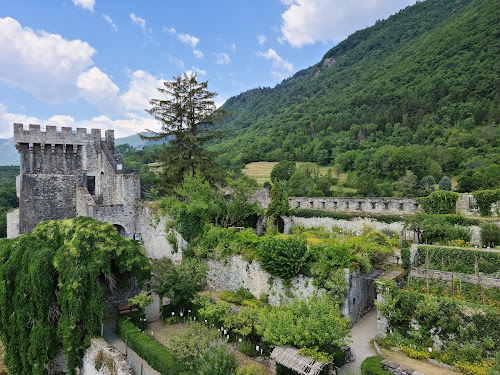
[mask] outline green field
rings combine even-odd
[[[273,168],[279,162],[255,162],[246,164],[242,172],[246,175],[255,179],[259,184],[259,185],[263,185],[266,181],[270,181],[270,175]],[[332,169],[332,176],[336,178],[336,167],[320,166],[314,163],[308,163],[313,164],[319,168],[320,175],[326,175],[329,169]],[[347,173],[340,173],[338,177],[340,182],[345,182],[347,178]],[[349,188],[343,187],[343,192],[354,192],[356,189]],[[296,162],[296,167],[306,163],[302,162]]]

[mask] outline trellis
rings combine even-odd
[[[276,346],[270,356],[274,368],[276,363],[278,363],[302,375],[318,375],[322,371],[325,366],[333,366],[333,363],[328,361],[322,362],[318,362],[309,357],[300,354],[298,349],[292,347]]]

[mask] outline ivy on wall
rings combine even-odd
[[[436,191],[427,196],[428,197],[417,198],[417,200],[421,205],[426,214],[456,214],[456,204],[459,194],[454,192],[439,190],[441,191]]]
[[[491,211],[491,205],[496,202],[500,201],[500,190],[480,190],[482,191],[477,191],[473,193],[473,195],[477,202],[481,216],[491,216],[492,212]]]
[[[123,275],[125,280],[135,275],[140,283],[149,277],[149,263],[143,251],[135,241],[122,238],[112,224],[100,222],[88,217],[79,217],[72,220],[42,222],[36,227],[32,234],[25,234],[14,239],[0,240],[0,336],[6,350],[5,361],[10,373],[22,375],[35,374],[48,374],[44,365],[53,360],[62,348],[66,357],[69,373],[74,374],[92,337],[97,335],[105,318],[104,289],[107,282],[114,284],[116,274]]]

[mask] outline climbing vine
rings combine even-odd
[[[481,216],[491,216],[491,205],[499,201],[500,199],[500,190],[484,190],[480,191],[477,191],[473,193],[478,205]]]
[[[60,349],[64,350],[70,374],[74,374],[92,337],[96,336],[105,317],[104,297],[105,285],[115,285],[115,275],[122,275],[126,279],[133,275],[141,282],[149,277],[149,262],[136,242],[121,238],[111,223],[103,223],[87,217],[81,217],[71,220],[43,222],[36,227],[32,234],[25,234],[19,237],[0,241],[0,336],[6,351],[5,361],[10,373],[22,375],[35,374],[48,374],[45,365],[56,357]]]
[[[429,196],[417,199],[422,206],[423,210],[428,214],[456,214],[456,204],[459,194],[454,192],[448,191],[444,191],[440,190],[432,193]]]

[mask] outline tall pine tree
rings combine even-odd
[[[194,173],[197,169],[209,180],[213,180],[220,173],[220,169],[215,166],[213,155],[204,148],[205,143],[223,134],[222,132],[213,130],[214,125],[223,119],[226,113],[224,110],[217,110],[213,98],[218,94],[208,91],[208,82],[198,82],[197,75],[185,73],[176,77],[171,81],[165,81],[164,86],[157,89],[165,97],[161,99],[150,99],[152,109],[145,110],[161,123],[162,129],[158,132],[147,130],[153,135],[147,136],[140,135],[142,139],[164,142],[162,150],[157,158],[163,167],[159,189],[163,193],[171,192],[173,187],[180,183],[187,172]]]

